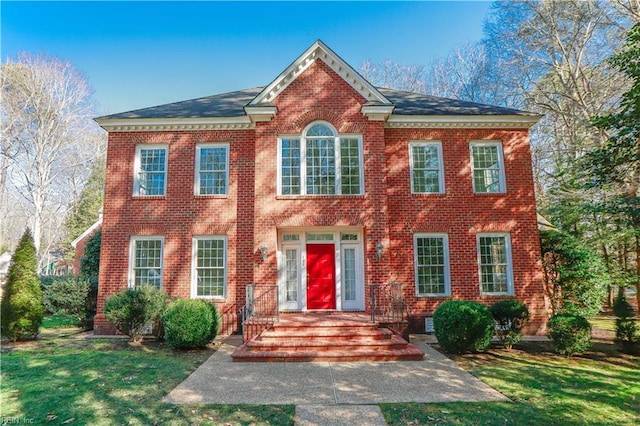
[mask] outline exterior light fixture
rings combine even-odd
[[[262,261],[265,262],[267,259],[267,252],[268,248],[266,244],[262,243],[259,248],[261,256]]]
[[[381,260],[383,252],[383,246],[382,242],[378,242],[376,245],[376,258],[379,262]]]

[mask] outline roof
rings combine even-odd
[[[100,218],[86,230],[79,236],[70,243],[73,248],[76,248],[77,244],[101,226],[102,222],[102,217],[98,217]]]
[[[265,88],[263,87],[252,88],[156,106],[101,117],[98,119],[152,119],[169,118],[173,119],[190,118],[237,117],[246,115],[244,108]],[[376,88],[390,100],[395,107],[393,111],[393,115],[444,116],[499,115],[512,115],[537,117],[533,113],[507,108],[464,101],[384,88]]]
[[[268,85],[219,94],[99,117],[95,120],[108,131],[141,130],[174,130],[235,128],[240,129],[250,128],[256,121],[270,121],[278,112],[273,102],[283,90],[317,60],[321,60],[342,78],[365,99],[361,112],[371,120],[387,121],[386,125],[402,127],[409,125],[428,126],[440,126],[445,122],[455,126],[472,123],[483,123],[489,125],[503,124],[529,127],[539,120],[539,115],[518,110],[384,88],[375,87],[321,41],[317,40]]]

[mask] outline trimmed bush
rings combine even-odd
[[[522,336],[521,330],[524,324],[529,318],[529,312],[527,306],[522,302],[516,299],[506,299],[492,304],[489,309],[494,319],[496,326],[496,333],[502,344],[507,349],[511,349],[513,345],[521,340]]]
[[[213,339],[217,333],[217,327],[213,324],[220,321],[214,321],[214,317],[217,317],[217,312],[211,303],[198,299],[186,300],[188,299],[176,299],[169,307],[164,316],[165,338],[167,343],[174,348],[185,349],[190,349],[203,347]]]
[[[640,352],[640,335],[636,321],[634,317],[634,310],[627,300],[623,291],[620,291],[613,305],[613,311],[617,318],[615,322],[616,326],[616,337],[615,341],[621,351],[631,354],[635,354]]]
[[[568,313],[560,313],[551,317],[547,324],[549,329],[548,337],[552,340],[555,351],[562,355],[570,356],[587,351],[591,345],[591,325],[585,317]]]
[[[211,311],[212,315],[212,325],[210,334],[209,341],[213,341],[216,337],[218,335],[222,320],[220,315],[216,307],[213,303],[207,303]]]
[[[21,239],[12,258],[8,273],[7,281],[4,286],[2,300],[0,304],[0,335],[14,341],[29,338],[34,338],[38,335],[44,314],[43,298],[37,271],[37,256],[31,231],[27,228]]]
[[[435,311],[433,317],[435,334],[442,349],[447,352],[457,353],[478,352],[484,351],[489,347],[494,329],[494,320],[488,308],[481,303],[469,301],[451,300],[443,303]]]
[[[71,276],[66,276],[59,279],[53,280],[51,285],[44,286],[43,303],[47,311],[55,315],[69,315],[75,317],[78,323],[82,323],[87,315],[87,301],[90,290],[90,285],[88,280]]]
[[[93,329],[93,319],[96,314],[97,308],[98,284],[99,266],[101,242],[101,230],[99,230],[91,236],[87,242],[84,254],[80,261],[80,275],[88,280],[90,284],[90,289],[86,303],[86,316],[83,321],[85,329]]]
[[[136,342],[141,340],[144,333],[150,328],[157,330],[160,329],[159,325],[166,308],[168,297],[163,291],[154,286],[148,285],[144,285],[137,289],[126,289],[122,293],[111,295],[106,299],[104,308],[105,316],[119,331],[129,336],[131,341]]]

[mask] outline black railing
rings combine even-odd
[[[275,323],[279,321],[279,311],[278,288],[274,285],[261,285],[251,284],[246,287],[246,305],[239,310],[242,321],[243,343],[257,336]]]
[[[385,324],[400,334],[402,331],[402,325],[408,321],[408,307],[404,300],[402,289],[403,284],[374,284],[370,285],[370,301],[371,321],[375,323]]]

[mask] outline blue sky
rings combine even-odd
[[[490,1],[370,2],[107,2],[23,2],[1,1],[1,61],[19,52],[44,53],[71,61],[86,77],[94,89],[101,114],[118,112],[267,84],[317,39],[321,39],[355,69],[366,59],[375,63],[388,59],[401,64],[429,64],[434,58],[443,56],[462,43],[481,39],[483,22],[490,8]]]

